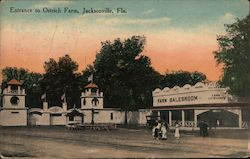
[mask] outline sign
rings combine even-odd
[[[160,93],[153,96],[153,106],[166,106],[181,105],[200,104],[220,103],[224,103],[228,102],[228,93],[223,89],[217,89],[219,90],[213,89],[215,90],[209,90],[195,91],[185,92],[179,91],[175,93],[169,94]]]

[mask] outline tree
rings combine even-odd
[[[65,56],[59,58],[58,63],[55,59],[51,58],[47,61],[45,62],[44,66],[45,72],[44,77],[42,81],[42,87],[44,91],[47,95],[47,99],[49,103],[50,106],[55,105],[61,105],[62,101],[61,102],[61,97],[64,93],[66,94],[68,106],[72,108],[74,105],[79,106],[80,104],[80,90],[79,86],[80,84],[79,77],[80,75],[76,72],[78,69],[78,64],[74,61],[71,59],[69,55],[65,55]]]
[[[142,54],[146,41],[145,37],[139,36],[132,36],[131,38],[125,39],[123,42],[120,38],[116,39],[112,42],[108,41],[102,42],[102,46],[99,53],[96,56],[96,60],[94,61],[95,81],[103,91],[105,95],[104,100],[104,105],[108,105],[110,107],[121,107],[125,110],[138,110],[138,108],[148,108],[151,104],[151,95],[152,91],[156,86],[159,82],[158,81],[160,74],[151,67],[151,63],[150,59]]]
[[[214,51],[214,56],[218,64],[223,64],[223,73],[221,81],[220,81],[222,85],[227,86],[230,88],[231,93],[238,96],[240,100],[249,100],[250,98],[250,41],[250,14],[249,14],[242,20],[238,19],[234,24],[225,25],[226,29],[226,34],[217,36],[217,39],[219,47],[218,51]]]
[[[15,79],[18,80],[22,82],[24,82],[27,77],[28,73],[28,70],[23,68],[11,67],[4,67],[6,68],[2,69],[2,75],[3,77],[2,86],[4,89],[7,85],[7,82],[11,80],[11,79]]]
[[[166,72],[166,73],[163,77],[162,75],[161,85],[164,89],[164,87],[169,87],[171,88],[177,85],[178,86],[182,87],[183,86],[186,84],[194,85],[198,82],[205,82],[206,80],[206,75],[200,72],[194,71],[196,72],[191,72],[179,70],[179,71]]]
[[[40,96],[42,92],[40,85],[40,80],[42,77],[41,73],[29,72],[27,69],[14,67],[5,67],[2,71],[3,78],[2,89],[6,88],[7,86],[8,81],[9,81],[12,79],[16,79],[20,81],[23,85],[26,90],[26,95],[27,93],[26,100],[26,105],[29,107],[37,107],[41,106],[41,103]]]

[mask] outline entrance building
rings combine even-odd
[[[7,84],[7,88],[4,89],[2,95],[0,91],[0,97],[2,98],[0,110],[0,125],[5,126],[26,126],[27,124],[27,107],[25,107],[25,90],[21,82],[16,80],[17,79],[11,79]]]
[[[170,89],[171,88],[166,87],[162,90],[158,88],[153,91],[153,104],[152,111],[157,112],[160,117],[160,120],[165,121],[172,127],[176,122],[183,127],[196,127],[201,120],[207,122],[210,128],[215,127],[246,128],[248,128],[249,122],[249,109],[250,103],[240,102],[235,98],[228,93],[228,89],[219,87],[216,83],[209,83],[205,84],[199,82],[193,86],[187,84],[182,87],[176,86]]]

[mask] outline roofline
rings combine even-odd
[[[154,106],[149,109],[156,110],[166,110],[177,109],[175,110],[184,109],[188,109],[192,108],[190,109],[198,108],[196,109],[202,108],[206,108],[210,107],[215,108],[234,107],[249,107],[250,109],[250,102],[235,102],[231,103],[217,103],[205,104],[201,104],[185,105],[181,105],[175,106],[177,105],[171,106]]]

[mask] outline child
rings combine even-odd
[[[175,124],[175,138],[178,139],[180,138],[179,127],[179,125],[177,121]]]

